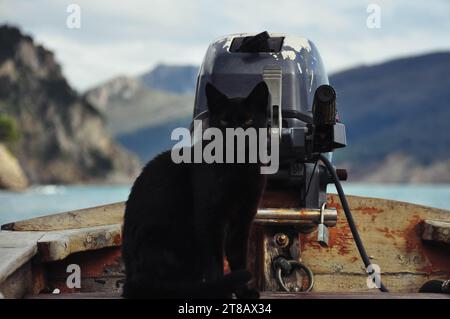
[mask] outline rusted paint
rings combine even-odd
[[[337,196],[329,195],[327,195],[327,205],[328,207],[332,207],[338,210],[338,211],[342,211],[342,206]]]
[[[348,200],[358,229],[368,253],[374,263],[380,265],[382,272],[390,275],[384,275],[385,280],[393,291],[416,291],[427,280],[437,278],[450,278],[450,252],[448,247],[431,245],[421,240],[419,225],[423,219],[444,220],[450,220],[450,212],[406,203],[379,199],[363,198],[348,195]],[[338,209],[338,221],[336,227],[330,229],[330,244],[328,248],[323,248],[315,243],[316,237],[316,232],[303,236],[302,251],[302,259],[317,275],[316,288],[322,291],[330,290],[339,291],[365,289],[365,277],[362,263],[346,220],[336,195],[329,195],[328,207],[334,207]]]
[[[420,224],[423,219],[417,214],[413,214],[404,231],[397,231],[395,234],[399,237],[404,239],[406,244],[406,251],[409,253],[417,250],[422,248],[422,242],[419,236],[419,232]]]
[[[354,247],[354,242],[352,234],[350,228],[347,224],[342,224],[342,220],[337,227],[329,229],[330,237],[329,243],[329,247],[337,249],[340,255],[347,255],[351,252]]]
[[[434,259],[434,264],[426,254],[426,249],[419,235],[419,231],[422,218],[416,213],[414,213],[407,222],[404,229],[400,230],[390,230],[385,227],[380,232],[384,234],[385,237],[392,239],[392,245],[404,250],[404,260],[408,263],[416,264],[421,266],[416,267],[416,272],[424,272],[430,275],[438,270],[446,258],[448,261],[450,257],[445,258],[445,254],[442,250],[437,254],[441,257]]]
[[[351,256],[351,261],[352,263],[356,262],[359,258],[355,256],[353,256],[352,258]]]
[[[47,278],[45,270],[44,264],[38,263],[32,263],[32,286],[31,293],[33,294],[37,294],[43,290],[44,290],[47,285]]]
[[[49,278],[66,278],[67,276],[66,270],[68,265],[73,264],[79,265],[81,269],[81,277],[98,277],[107,274],[119,274],[122,272],[121,257],[121,251],[120,247],[113,247],[98,250],[81,252],[73,254],[64,259],[64,260],[47,263],[47,271]]]
[[[122,241],[122,237],[121,234],[116,234],[114,237],[113,242],[116,246],[120,246]]]
[[[382,212],[385,210],[373,207],[365,207],[361,206],[359,207],[355,207],[354,210],[356,210],[360,211],[361,214],[363,214],[371,216],[371,220],[373,223],[380,213],[384,213]]]
[[[225,256],[224,261],[224,273],[226,274],[230,272],[230,267],[227,259]]]
[[[121,258],[121,251],[120,247],[113,247],[92,251],[88,251],[76,253],[69,256],[63,260],[45,263],[45,270],[47,278],[47,290],[52,291],[57,287],[63,293],[72,293],[95,290],[97,289],[101,290],[101,286],[108,282],[109,284],[114,286],[114,283],[111,284],[110,281],[117,282],[123,280],[124,276],[123,268]],[[66,282],[67,278],[70,274],[66,272],[67,268],[71,264],[76,264],[80,266],[81,274],[81,288],[68,288]],[[113,287],[107,289],[113,289]]]
[[[329,242],[328,247],[323,247],[316,241],[317,235],[317,231],[315,231],[311,234],[301,235],[301,244],[302,250],[314,249],[319,250],[325,250],[336,249],[339,255],[347,255],[351,253],[354,245],[353,237],[351,233],[350,228],[341,218],[337,223],[336,227],[329,227]]]
[[[383,236],[389,239],[395,239],[395,237],[391,232],[389,228],[385,227],[382,228],[377,228],[375,229],[379,231],[379,232],[383,234]]]
[[[450,246],[430,243],[421,240],[420,235],[420,230],[423,219],[417,214],[412,216],[412,217],[404,233],[396,234],[400,237],[403,237],[406,243],[405,247],[407,253],[418,253],[424,260],[425,266],[418,268],[419,271],[423,271],[429,274],[437,272],[450,272]]]
[[[441,272],[450,273],[450,246],[443,244],[424,243],[422,247],[422,252],[429,262],[431,266],[423,269],[429,273],[437,272]]]

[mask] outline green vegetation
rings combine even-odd
[[[16,121],[11,117],[5,114],[0,114],[0,142],[13,143],[17,142],[20,138],[20,133],[17,127]]]

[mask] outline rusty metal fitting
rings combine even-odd
[[[277,233],[276,235],[275,233],[274,239],[275,243],[279,246],[283,248],[288,246],[290,241],[289,238],[289,236],[283,233]]]

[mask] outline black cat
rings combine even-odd
[[[124,221],[122,253],[126,272],[126,279],[123,292],[125,298],[219,298],[230,297],[233,292],[240,298],[259,298],[259,292],[246,286],[251,277],[247,269],[247,244],[250,226],[257,209],[265,184],[265,178],[260,173],[260,163],[233,164],[229,163],[195,164],[184,163],[176,164],[172,161],[171,152],[167,150],[149,162],[135,182],[127,202]],[[267,127],[268,90],[265,82],[260,82],[246,98],[228,98],[209,83],[206,87],[206,93],[209,112],[209,127],[215,127],[223,131],[226,127],[259,128]],[[224,251],[231,269],[231,274],[224,275],[223,270]]]

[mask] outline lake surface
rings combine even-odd
[[[130,190],[130,185],[122,186],[57,186],[49,185],[33,187],[23,193],[16,193],[0,191],[0,224],[40,216],[77,209],[101,205],[126,200]],[[345,194],[392,199],[441,208],[449,209],[450,205],[450,185],[391,185],[345,183],[343,183]],[[336,193],[335,188],[330,186],[329,193]]]

